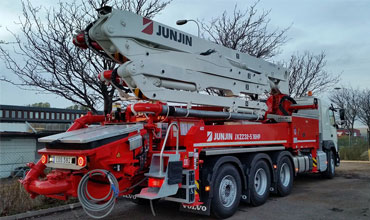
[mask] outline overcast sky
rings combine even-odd
[[[325,52],[327,56],[327,64],[326,68],[328,72],[342,75],[341,85],[357,87],[361,89],[370,88],[370,1],[365,0],[271,0],[261,0],[258,6],[259,11],[270,10],[271,28],[292,26],[287,33],[289,40],[282,48],[282,53],[273,60],[288,60],[291,54],[307,50],[316,53]],[[155,20],[174,27],[177,19],[203,19],[207,21],[221,14],[225,10],[231,13],[236,3],[240,9],[245,9],[255,1],[215,0],[174,0]],[[55,95],[40,94],[30,91],[25,91],[1,81],[0,86],[0,104],[25,105],[40,102],[49,102],[52,107],[66,107],[73,104]],[[0,7],[1,18],[0,25],[0,40],[11,41],[11,36],[5,29],[7,28],[17,33],[17,27],[13,24],[21,14],[21,4],[19,0],[0,0]],[[196,35],[197,29],[195,24],[190,23],[177,28]],[[52,6],[57,1],[48,1],[34,0],[32,4],[48,7]],[[12,76],[1,61],[0,66],[0,75]]]

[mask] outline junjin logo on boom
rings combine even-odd
[[[176,31],[160,25],[158,25],[158,32],[155,34],[157,35],[177,42],[180,43],[187,45],[192,46],[192,37],[184,34],[183,33],[179,33]]]

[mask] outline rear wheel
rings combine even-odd
[[[271,183],[271,177],[270,170],[267,164],[264,160],[260,160],[252,167],[251,172],[249,177],[249,181],[251,184],[250,195],[251,203],[252,205],[257,206],[264,204],[268,198],[269,194],[269,191]]]
[[[327,159],[328,163],[327,166],[327,170],[323,173],[326,178],[331,179],[335,176],[335,159],[333,151],[329,151],[328,153],[327,151]]]
[[[293,171],[292,164],[289,158],[285,156],[281,158],[278,163],[278,174],[277,189],[278,195],[283,196],[289,195],[291,192],[293,184]]]
[[[238,207],[240,201],[241,193],[241,179],[237,169],[233,166],[229,164],[225,164],[217,170],[218,173],[215,179],[214,186],[212,202],[212,213],[218,218],[227,218],[233,215],[236,211]]]

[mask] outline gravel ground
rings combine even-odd
[[[240,205],[236,214],[228,219],[272,219],[276,220],[281,219],[313,219],[317,220],[322,219],[331,219],[335,220],[346,219],[370,219],[370,163],[362,162],[342,162],[340,167],[337,170],[337,174],[335,178],[331,180],[324,179],[317,175],[306,175],[300,176],[295,179],[293,191],[290,196],[284,197],[270,196],[269,200],[264,205],[257,207],[253,207],[246,205]],[[178,211],[178,204],[163,201],[156,204],[155,208],[157,215],[156,217],[152,216],[150,207],[138,205],[126,200],[120,200],[116,205],[115,209],[106,219],[185,219],[212,219],[212,217],[202,216]],[[40,219],[89,219],[82,209],[78,209],[72,211],[57,213],[51,215],[40,217]]]

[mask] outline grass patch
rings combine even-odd
[[[368,146],[367,141],[362,138],[356,137],[351,137],[351,145],[349,145],[349,138],[347,135],[346,137],[342,137],[338,138],[338,142],[340,158],[343,160],[360,160],[365,161],[369,160],[368,150]]]
[[[75,198],[64,201],[59,200],[45,197],[46,196],[39,196],[32,200],[29,195],[25,190],[22,184],[21,185],[17,179],[1,179],[0,182],[0,216],[5,216],[12,215],[29,211],[49,208],[72,203],[79,201]]]

